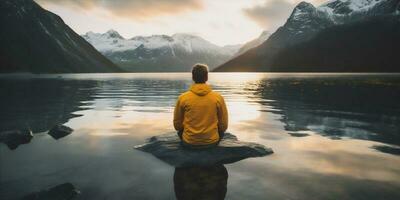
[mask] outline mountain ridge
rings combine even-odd
[[[104,33],[98,33],[88,32],[82,36],[98,50],[104,55],[128,71],[149,71],[153,72],[158,71],[189,71],[192,65],[196,63],[204,63],[209,65],[211,69],[232,57],[239,49],[239,45],[227,45],[222,47],[214,44],[198,36],[184,33],[177,33],[170,36],[166,35],[136,36],[129,39],[125,39],[116,31],[110,30]]]
[[[270,37],[271,33],[268,31],[263,31],[258,37],[250,41],[245,43],[245,44],[241,46],[241,48],[237,51],[236,56],[241,54],[253,48],[258,46],[264,42]]]
[[[4,73],[17,72],[50,73],[79,73],[102,72],[119,72],[123,71],[98,52],[93,46],[88,43],[71,29],[58,15],[44,9],[32,0],[2,0],[0,3],[0,21],[3,27],[0,31],[0,41],[2,44],[0,48],[0,62],[1,66],[0,71]]]
[[[253,48],[237,57],[232,59],[215,69],[215,71],[273,71],[271,70],[284,72],[287,68],[281,70],[276,66],[278,62],[275,57],[279,55],[281,51],[288,49],[300,44],[309,42],[323,30],[334,27],[347,24],[351,24],[374,18],[381,16],[386,16],[398,18],[400,5],[399,0],[383,0],[379,1],[367,0],[331,0],[316,8],[312,4],[305,2],[300,2],[293,10],[285,24],[279,28],[263,43],[257,47]],[[328,50],[321,50],[325,54],[319,54],[320,56],[329,57],[335,57],[329,54]],[[346,44],[343,44],[343,48],[346,48]],[[346,71],[352,71],[349,67]],[[342,37],[346,37],[343,33]],[[318,68],[314,68],[317,72]],[[356,3],[358,7],[354,6]],[[391,41],[385,41],[388,43]],[[297,64],[302,65],[302,63]]]
[[[400,72],[400,62],[397,53],[400,52],[400,20],[384,17],[380,17],[347,24],[337,25],[323,30],[314,37],[311,41],[297,44],[278,53],[273,60],[273,64],[270,71],[303,72],[312,72],[316,71],[323,72],[364,72],[367,68],[369,72]],[[334,58],[327,56],[323,53],[328,48],[330,54],[335,55]]]

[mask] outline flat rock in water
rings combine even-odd
[[[224,137],[221,141],[218,146],[204,149],[187,149],[182,146],[179,138],[175,132],[149,138],[148,143],[136,146],[133,148],[153,154],[156,157],[176,167],[204,166],[208,166],[220,164],[227,164],[251,157],[259,157],[271,154],[273,153],[272,149],[259,144],[247,142],[238,141],[237,137],[229,133],[225,133]]]
[[[12,150],[16,149],[19,145],[29,143],[33,137],[32,131],[28,129],[23,129],[25,130],[15,130],[5,131],[0,133],[0,142],[4,143]]]
[[[55,139],[58,140],[58,139],[66,136],[72,133],[73,131],[73,129],[64,125],[60,125],[60,124],[55,126],[47,133]]]

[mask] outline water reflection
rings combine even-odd
[[[123,115],[130,111],[139,112],[157,113],[170,112],[177,96],[189,87],[190,79],[186,82],[181,80],[157,80],[136,78],[132,80],[128,79],[80,79],[79,76],[70,78],[41,77],[22,79],[12,79],[6,78],[0,79],[1,90],[0,99],[1,97],[0,109],[3,113],[0,116],[0,131],[4,131],[27,128],[31,129],[34,133],[47,131],[56,124],[63,124],[74,118],[82,116],[84,110],[112,111],[115,118],[121,117],[118,113]]]
[[[217,166],[199,167],[179,168],[175,168],[174,177],[174,187],[176,198],[179,200],[185,200],[189,199],[198,200],[202,199],[213,200],[220,200],[225,198],[227,190],[227,186],[228,174],[227,169],[222,165],[215,165]]]
[[[263,112],[269,112],[281,115],[281,120],[284,124],[285,131],[293,132],[310,131],[335,139],[346,137],[377,141],[390,144],[400,145],[400,105],[398,102],[400,99],[400,79],[396,77],[361,77],[357,76],[331,77],[322,77],[300,77],[289,79],[285,78],[273,79],[265,79],[258,83],[256,89],[252,88],[248,88],[245,90],[253,91],[255,96],[253,99],[257,100],[257,96],[262,99],[272,100],[258,102],[264,107]]]
[[[0,109],[2,114],[0,116],[0,131],[30,128],[34,133],[47,131],[56,124],[63,124],[72,118],[80,116],[74,113],[77,111],[87,109],[85,107],[90,105],[93,99],[92,95],[96,92],[96,82],[90,81],[69,81],[54,79],[23,79],[19,80],[9,79],[0,79],[1,91],[1,97]]]
[[[223,94],[227,102],[230,115],[230,130],[241,140],[260,143],[275,149],[276,154],[263,158],[248,159],[226,166],[229,170],[229,181],[221,168],[202,171],[198,169],[176,169],[173,181],[174,168],[147,154],[132,150],[133,146],[144,143],[146,138],[172,131],[172,110],[177,96],[191,85],[190,74],[83,74],[79,75],[46,76],[42,75],[26,79],[0,78],[0,131],[30,127],[36,133],[33,140],[27,145],[22,145],[12,152],[6,145],[0,144],[0,199],[12,199],[65,182],[71,182],[82,192],[77,199],[173,199],[178,196],[191,195],[184,191],[201,190],[204,185],[192,188],[182,187],[186,185],[198,185],[197,180],[189,180],[198,174],[215,173],[203,176],[220,184],[213,190],[221,193],[208,192],[229,199],[263,199],[267,196],[272,199],[380,199],[400,199],[400,160],[398,148],[400,141],[400,103],[400,75],[394,75],[248,74],[211,74],[210,78],[213,88]],[[60,140],[55,140],[46,134],[38,133],[46,131],[59,122],[75,129],[74,133]]]
[[[70,200],[75,199],[75,198],[79,193],[79,191],[70,183],[64,183],[53,187],[52,188],[29,194],[20,199],[23,200]]]

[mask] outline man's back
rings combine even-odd
[[[185,92],[179,97],[174,110],[174,126],[180,136],[181,136],[183,143],[200,146],[203,145],[217,144],[220,139],[220,133],[224,133],[228,127],[228,111],[227,111],[224,99],[221,95],[216,92],[213,92],[210,86],[206,84],[208,77],[208,69],[207,65],[197,64],[192,68],[192,77],[195,84],[193,84],[189,91]]]
[[[174,114],[174,126],[176,130],[183,131],[182,139],[185,143],[193,145],[205,145],[217,143],[219,140],[219,132],[223,132],[226,131],[228,124],[228,115],[225,103],[223,98],[218,92],[213,92],[210,86],[204,83],[200,84],[193,84],[189,91],[182,94],[178,99]]]

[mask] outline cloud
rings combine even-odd
[[[284,24],[285,20],[287,19],[294,7],[294,3],[288,2],[284,0],[268,0],[263,4],[250,8],[243,9],[244,14],[255,22],[264,29],[269,30],[273,30],[280,26]]]
[[[188,11],[199,10],[203,8],[203,4],[202,0],[35,0],[41,4],[48,4],[55,5],[66,6],[70,7],[74,9],[102,9],[107,11],[113,15],[113,16],[127,18],[133,18],[141,20],[151,18],[156,16],[165,15],[174,15],[174,14]]]
[[[283,25],[291,13],[294,8],[301,0],[266,0],[263,4],[248,8],[243,9],[244,14],[264,29],[272,31],[279,27]],[[313,5],[318,5],[327,0],[312,0],[308,2],[315,4]]]

